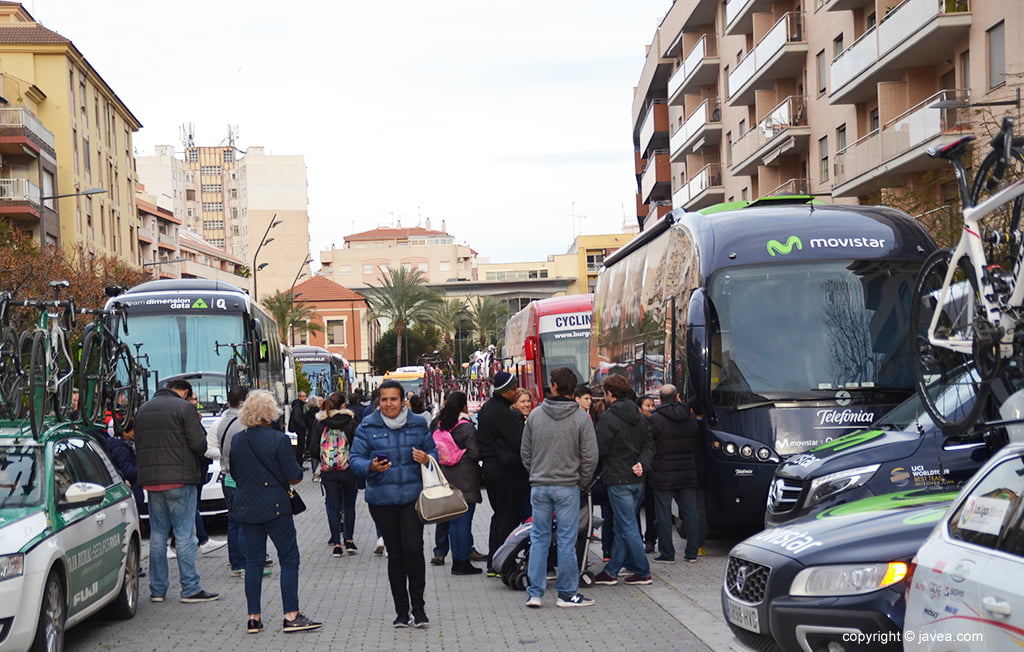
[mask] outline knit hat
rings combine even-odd
[[[516,386],[517,384],[517,379],[515,375],[504,371],[494,374],[494,394],[500,394]]]

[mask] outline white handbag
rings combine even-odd
[[[423,484],[423,488],[415,504],[416,511],[422,523],[443,523],[456,519],[468,510],[468,506],[460,490],[450,485],[437,462],[432,456],[429,456],[429,463],[420,465]]]

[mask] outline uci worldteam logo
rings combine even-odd
[[[776,256],[776,254],[790,254],[794,248],[802,250],[803,246],[801,239],[797,236],[794,235],[789,237],[785,244],[780,243],[778,240],[771,240],[767,242],[767,251],[772,256]]]

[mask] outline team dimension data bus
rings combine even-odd
[[[625,375],[637,393],[651,393],[667,381],[678,386],[688,405],[703,419],[706,512],[713,527],[761,526],[773,470],[784,458],[866,426],[915,391],[910,354],[909,311],[915,276],[925,256],[936,247],[930,237],[913,219],[900,211],[879,207],[817,205],[802,196],[718,205],[695,214],[674,210],[606,260],[595,291],[592,357],[596,383],[611,372]]]

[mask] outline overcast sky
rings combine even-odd
[[[624,220],[636,221],[630,106],[647,47],[672,0],[523,0],[499,5],[480,0],[325,2],[248,0],[25,0],[25,6],[39,22],[71,39],[145,127],[135,136],[136,154],[151,155],[156,144],[180,144],[180,125],[193,122],[197,145],[224,143],[229,125],[239,126],[238,147],[265,145],[269,154],[304,155],[308,172],[311,249],[314,255],[351,233],[396,223],[412,227],[428,217],[436,230],[444,218],[448,232],[495,262],[539,260],[567,250],[575,233],[618,233]]]

